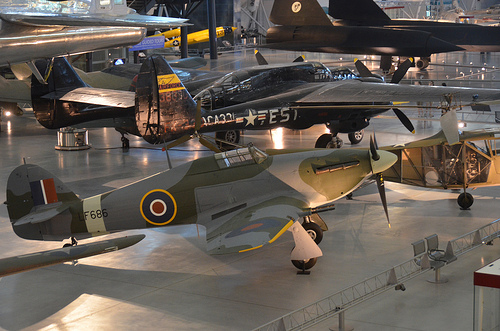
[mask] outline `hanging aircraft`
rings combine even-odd
[[[202,133],[235,130],[266,130],[278,127],[304,129],[316,124],[327,124],[332,133],[321,135],[315,147],[325,147],[336,143],[336,132],[357,132],[368,126],[370,118],[391,109],[401,116],[402,123],[412,132],[413,127],[407,117],[393,103],[422,101],[443,102],[457,101],[478,104],[500,99],[500,90],[431,86],[416,86],[382,83],[375,77],[337,81],[332,81],[332,75],[329,69],[317,62],[295,63],[284,65],[259,66],[254,70],[245,70],[229,74],[215,84],[214,98],[207,99],[199,98],[207,108],[201,110],[201,122],[195,125],[196,103],[190,99],[172,102],[161,98],[165,86],[176,86],[179,92],[186,89],[163,58],[153,55],[143,63],[137,80],[135,93],[92,88],[83,83],[63,58],[55,60],[46,85],[32,78],[32,106],[37,120],[47,128],[54,129],[100,119],[112,120],[110,125],[132,134],[143,137],[147,142],[155,144],[176,141],[169,144],[170,148],[195,137],[200,138]],[[37,69],[45,73],[48,62],[36,61]],[[392,77],[395,82],[403,76],[399,72]],[[189,104],[185,107],[179,107],[184,102]]]
[[[42,4],[35,1],[10,2],[0,5],[0,20],[1,24],[0,35],[0,66],[26,62],[36,59],[93,51],[103,49],[138,44],[146,35],[147,29],[176,27],[187,24],[185,19],[158,17],[134,14],[126,5],[126,1],[110,1],[106,4],[102,4],[97,0],[92,0],[89,7],[89,1],[80,1],[72,2],[70,6],[63,2],[59,1]]]
[[[442,131],[431,137],[406,144],[380,148],[384,150],[389,151],[398,156],[398,161],[389,169],[383,172],[384,180],[411,185],[431,188],[450,189],[463,189],[463,193],[458,196],[457,202],[462,209],[469,209],[473,203],[473,196],[465,189],[500,185],[500,129],[482,129],[473,131],[464,131],[460,133],[458,144],[449,145]]]
[[[190,162],[109,192],[81,199],[56,177],[37,165],[23,164],[12,171],[7,182],[6,204],[14,232],[22,238],[34,240],[62,240],[72,237],[72,244],[76,244],[76,240],[126,230],[186,224],[203,225],[206,229],[207,251],[211,254],[224,254],[249,251],[275,241],[287,230],[292,231],[295,247],[291,254],[293,265],[302,270],[311,268],[322,253],[317,245],[327,227],[318,213],[333,209],[332,202],[348,194],[373,174],[377,174],[379,192],[388,221],[387,206],[383,181],[380,173],[396,162],[396,156],[389,152],[376,150],[376,142],[371,139],[370,150],[338,150],[316,149],[298,152],[279,151],[274,155],[265,153],[253,146],[219,153]],[[162,84],[160,99],[176,104],[178,113],[186,113],[188,104],[187,100],[193,101],[185,90],[179,89],[177,83],[168,84],[169,78],[162,76],[166,84]],[[304,225],[298,223],[304,217]]]
[[[390,56],[420,57],[416,64],[420,68],[428,67],[430,54],[456,51],[495,52],[500,51],[500,27],[485,26],[425,20],[410,20],[390,19],[378,5],[371,0],[330,0],[328,14],[334,18],[333,23],[327,16],[316,0],[275,0],[269,20],[276,25],[267,30],[266,41],[270,48],[288,50],[335,53],[383,55],[381,67],[388,70],[387,61],[390,67]]]
[[[180,29],[175,29],[149,36],[146,38],[164,36],[165,40],[164,48],[175,47],[181,46],[180,45],[181,40],[180,35]],[[209,41],[209,31],[210,30],[207,29],[187,34],[187,39],[188,45]],[[229,26],[220,26],[216,28],[216,38],[221,38],[233,32],[237,28]]]

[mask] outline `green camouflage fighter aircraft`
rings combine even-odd
[[[375,141],[371,140],[371,150],[342,150],[316,149],[305,151],[281,151],[269,155],[252,146],[205,157],[157,174],[116,190],[81,200],[58,179],[37,165],[22,164],[12,172],[8,180],[6,202],[11,222],[15,233],[22,238],[37,240],[61,240],[70,237],[78,239],[126,230],[185,224],[199,224],[206,228],[207,251],[212,254],[222,254],[248,251],[273,242],[288,229],[292,231],[296,247],[292,252],[292,260],[297,267],[304,269],[311,268],[322,253],[318,246],[326,226],[317,213],[332,209],[331,202],[347,195],[373,174],[379,174],[390,167],[398,159],[393,153],[377,150]],[[157,76],[162,83],[158,99],[174,105],[178,114],[183,114],[194,102],[181,83],[175,79],[174,73]],[[383,204],[387,216],[387,206],[382,178],[380,174],[377,181]],[[191,126],[199,126],[200,118],[199,111],[196,120]],[[305,218],[305,224],[301,227],[297,220]]]
[[[323,255],[311,237],[318,242],[322,239],[322,229],[328,229],[317,213],[332,209],[331,202],[347,195],[373,174],[382,172],[396,162],[396,156],[389,152],[372,150],[341,150],[321,149],[272,155],[268,155],[255,147],[250,147],[219,153],[184,164],[115,190],[85,199],[80,199],[57,178],[39,166],[28,164],[17,167],[10,175],[7,186],[7,206],[10,219],[15,233],[22,238],[37,240],[61,240],[71,237],[81,239],[126,230],[185,224],[199,224],[206,228],[207,251],[212,254],[222,254],[248,251],[273,242],[289,228],[293,233],[296,247],[292,253],[292,259],[297,267],[308,269],[314,265],[317,257]],[[304,228],[296,221],[306,217]],[[385,195],[382,185],[383,201],[386,208]]]

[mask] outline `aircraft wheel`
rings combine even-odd
[[[348,138],[352,145],[359,144],[362,140],[364,136],[364,130],[359,130],[361,131],[352,132],[348,134]]]
[[[122,136],[121,140],[122,142],[122,149],[124,150],[128,150],[130,146],[129,139]]]
[[[458,196],[457,201],[458,205],[464,210],[468,210],[472,205],[474,201],[474,200],[473,196],[470,193],[464,192]]]
[[[334,137],[333,138],[331,134],[322,134],[317,140],[315,146],[315,148],[341,148],[343,144],[343,140],[337,137]]]
[[[316,264],[317,260],[317,258],[312,258],[305,261],[299,260],[291,260],[292,264],[298,269],[302,270],[306,270],[310,269]]]
[[[322,241],[323,235],[323,231],[319,225],[313,222],[306,222],[302,224],[303,227],[315,242],[317,244],[318,244]]]
[[[228,131],[220,131],[215,134],[216,138],[219,139],[226,141],[231,143],[238,144],[240,140],[240,131],[238,130],[230,130]],[[221,142],[217,141],[217,146],[220,148],[229,149],[233,149],[236,147],[235,146]]]

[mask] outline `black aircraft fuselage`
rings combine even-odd
[[[195,96],[194,99],[201,101],[203,125],[200,132],[227,130],[253,130],[272,129],[278,127],[283,127],[291,129],[306,129],[315,124],[329,124],[335,122],[335,133],[349,133],[361,130],[367,126],[370,118],[390,108],[390,104],[384,103],[380,109],[371,108],[375,103],[356,102],[335,104],[336,106],[349,105],[359,105],[358,109],[329,109],[317,107],[324,103],[306,102],[301,102],[302,99],[320,89],[326,84],[343,84],[342,81],[355,79],[360,81],[382,82],[377,78],[359,78],[349,68],[341,67],[331,70],[319,62],[308,62],[273,65],[263,65],[239,70],[228,74]],[[371,107],[363,108],[367,104]]]
[[[421,20],[392,20],[371,0],[330,0],[329,14],[335,19],[332,23],[316,0],[303,0],[299,2],[292,0],[276,0],[269,19],[276,25],[270,28],[267,32],[266,40],[270,48],[289,50],[357,54],[390,55],[428,57],[432,54],[446,52],[465,50],[470,51],[493,52],[500,51],[500,27]]]

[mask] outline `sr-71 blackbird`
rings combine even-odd
[[[316,257],[323,255],[317,244],[321,241],[323,231],[328,228],[317,213],[333,209],[331,202],[348,194],[373,174],[377,174],[379,191],[386,214],[387,208],[383,183],[379,174],[396,162],[396,155],[385,151],[377,151],[376,144],[372,141],[370,150],[336,149],[314,149],[306,151],[286,153],[282,151],[275,155],[265,153],[253,146],[219,153],[184,164],[115,190],[84,199],[78,197],[53,175],[36,165],[26,164],[19,166],[10,174],[7,185],[7,207],[13,230],[22,238],[36,240],[62,240],[72,236],[72,244],[78,239],[127,230],[186,224],[199,224],[206,228],[207,251],[212,254],[223,254],[249,251],[273,242],[288,229],[292,232],[296,246],[291,255],[293,264],[300,269],[310,269],[316,262]],[[173,85],[165,87],[164,95],[168,95],[170,101],[182,107],[179,103],[191,97],[184,91]],[[305,218],[303,227],[298,221]]]
[[[485,26],[426,20],[412,20],[390,19],[378,5],[371,0],[330,0],[328,14],[334,18],[333,23],[327,16],[316,0],[275,0],[270,16],[270,21],[276,25],[267,30],[266,41],[271,48],[287,50],[355,54],[367,54],[393,56],[422,57],[417,63],[418,67],[423,68],[428,66],[430,54],[463,50],[479,52],[495,52],[500,51],[500,27]]]
[[[370,118],[393,108],[410,132],[413,127],[407,117],[395,107],[393,103],[426,101],[439,102],[454,100],[469,103],[489,102],[500,99],[500,90],[431,86],[416,86],[381,83],[379,79],[371,77],[347,80],[335,81],[331,71],[321,63],[313,62],[261,66],[228,74],[198,97],[206,107],[198,112],[195,102],[190,98],[170,100],[163,92],[175,87],[176,91],[184,95],[185,88],[164,59],[154,55],[144,62],[138,75],[135,92],[119,91],[92,88],[83,83],[64,59],[55,59],[47,84],[43,85],[32,78],[32,105],[37,119],[43,126],[53,129],[99,119],[114,119],[114,125],[129,133],[141,136],[150,143],[163,143],[179,139],[167,147],[177,145],[193,137],[200,137],[203,132],[222,132],[230,130],[266,130],[278,127],[305,129],[315,124],[326,124],[332,133],[321,135],[315,147],[325,147],[336,144],[336,135],[340,132],[350,133],[359,131],[368,126]],[[37,60],[38,71],[45,72],[49,62]],[[398,82],[405,73],[400,71],[393,76],[393,82]]]

